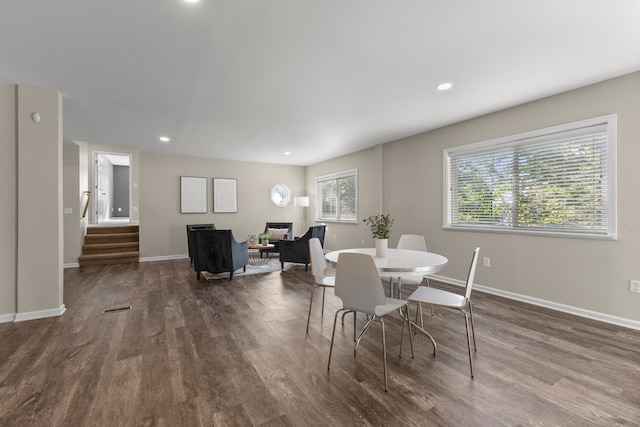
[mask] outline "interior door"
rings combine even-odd
[[[107,218],[106,214],[106,210],[108,205],[107,200],[107,194],[105,190],[104,161],[103,155],[98,154],[96,157],[96,180],[95,178],[96,186],[95,191],[97,195],[96,200],[97,205],[96,208],[96,215],[97,223],[99,223]]]

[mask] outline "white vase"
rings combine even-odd
[[[387,257],[388,240],[389,239],[374,239],[375,241],[376,257]]]

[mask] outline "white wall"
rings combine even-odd
[[[16,279],[17,249],[17,131],[16,120],[17,86],[0,84],[0,192],[2,199],[0,206],[0,253],[0,322],[13,320],[13,316],[16,311],[16,303],[17,283]]]
[[[64,214],[64,264],[77,264],[77,259],[81,254],[81,244],[83,237],[83,232],[80,207],[81,202],[80,181],[80,149],[78,145],[74,144],[63,144],[63,204],[65,209],[70,208],[73,212]]]
[[[186,224],[214,223],[217,229],[232,229],[236,240],[245,241],[248,235],[263,232],[266,221],[291,221],[298,233],[302,219],[301,208],[293,207],[293,197],[304,194],[305,169],[301,167],[231,161],[216,159],[188,157],[151,153],[140,153],[140,244],[141,258],[187,255]],[[180,176],[198,176],[207,178],[207,200],[208,212],[204,214],[180,214]],[[213,213],[212,181],[213,177],[222,178],[233,178],[237,179],[238,213]],[[276,183],[285,183],[292,192],[292,199],[288,206],[283,208],[276,207],[269,201],[269,190]]]
[[[63,271],[62,164],[62,100],[58,92],[44,89],[2,84],[0,88],[0,100],[2,123],[0,130],[2,167],[2,193],[5,207],[0,210],[0,222],[3,234],[1,248],[2,267],[0,287],[0,321],[21,320],[62,314],[64,310],[63,297]],[[42,118],[39,124],[31,119],[32,112],[39,112]]]
[[[90,143],[77,141],[72,144],[63,144],[63,165],[64,171],[63,194],[64,206],[73,208],[73,213],[64,215],[64,267],[78,267],[78,258],[82,253],[82,247],[92,209],[91,205],[87,210],[86,216],[82,217],[82,210],[86,191],[90,191],[92,182],[91,173],[91,156]],[[91,198],[96,197],[94,190]]]
[[[56,91],[18,86],[18,255],[17,318],[25,320],[43,315],[48,311],[61,314],[64,310],[63,297],[63,210],[62,197],[63,193],[62,162],[62,96]],[[41,123],[35,123],[31,118],[32,112],[39,112],[42,118]]]
[[[383,212],[392,214],[396,222],[390,237],[390,245],[395,245],[401,233],[425,234],[429,249],[449,257],[449,264],[439,275],[458,280],[465,279],[473,247],[481,246],[481,257],[491,257],[491,268],[478,267],[476,283],[510,293],[573,307],[586,312],[640,321],[640,295],[629,293],[629,279],[640,279],[640,216],[640,198],[638,188],[640,173],[637,163],[640,156],[640,71],[597,84],[398,141],[384,144],[382,152]],[[618,220],[619,240],[612,241],[443,230],[443,149],[604,115],[618,113]],[[375,195],[375,179],[369,183],[377,166],[373,149],[309,167],[307,173],[307,189],[312,190],[314,176],[358,166],[361,178],[359,189],[359,217],[364,218],[376,210],[369,198]],[[328,234],[326,246],[330,248],[361,246],[361,240],[368,230],[361,223],[357,226],[328,224],[333,229],[340,232]]]

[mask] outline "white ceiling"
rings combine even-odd
[[[282,164],[307,165],[640,69],[640,0],[202,0],[197,5],[174,0],[3,0],[0,6],[0,82],[58,89],[64,96],[64,142],[76,140],[138,147],[142,151],[148,151]],[[438,92],[434,87],[445,80],[455,84],[448,92]],[[157,138],[167,134],[173,141],[163,145]]]

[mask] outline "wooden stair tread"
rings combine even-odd
[[[132,252],[124,252],[110,253],[98,254],[80,255],[79,260],[99,259],[118,258],[139,257],[139,251],[134,251]]]
[[[134,237],[139,236],[139,232],[134,232],[130,233],[104,233],[88,234],[84,237],[93,238],[102,238],[121,237],[125,236],[128,237]]]
[[[85,236],[85,244],[101,244],[112,243],[139,242],[139,233],[122,233],[120,234],[94,234]]]
[[[78,258],[79,264],[82,268],[84,266],[99,265],[131,263],[139,263],[139,252],[126,252],[128,253],[105,254],[87,255],[83,255]]]
[[[87,235],[102,234],[111,234],[124,233],[139,232],[139,225],[128,225],[126,226],[91,226],[87,227]]]
[[[107,243],[85,244],[82,247],[82,255],[103,254],[110,254],[128,252],[132,252],[139,251],[139,242],[136,241],[132,242],[117,242]]]
[[[121,242],[99,243],[85,243],[82,247],[83,251],[93,249],[93,250],[102,249],[123,248],[134,247],[138,247],[139,242]]]

